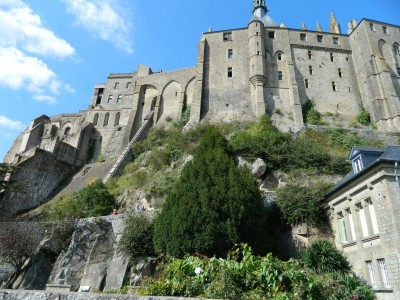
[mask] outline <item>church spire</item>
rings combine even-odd
[[[333,11],[331,11],[330,20],[330,25],[329,32],[332,33],[340,34],[341,32],[340,26],[336,19],[335,15],[334,15]]]
[[[317,30],[318,32],[322,32],[323,30],[321,26],[319,21],[317,21]]]

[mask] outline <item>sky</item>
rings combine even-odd
[[[147,65],[154,71],[161,69],[165,71],[196,66],[197,45],[203,32],[207,31],[211,27],[214,31],[246,27],[252,16],[252,0],[210,0],[194,1],[172,0],[28,0],[0,0],[0,162],[17,136],[29,125],[30,121],[44,114],[50,116],[65,113],[76,113],[87,108],[91,101],[94,85],[105,82],[109,73],[129,73],[135,71],[139,64]],[[347,21],[356,18],[359,22],[363,17],[400,26],[400,0],[309,0],[305,1],[291,0],[266,0],[269,14],[276,23],[285,23],[288,28],[300,28],[303,20],[309,30],[315,30],[317,20],[321,23],[323,30],[328,32],[330,12],[333,11],[342,28],[342,33],[347,33]]]

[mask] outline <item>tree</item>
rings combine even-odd
[[[334,185],[330,183],[322,181],[321,181],[309,186],[305,186],[298,183],[289,183],[283,187],[277,190],[277,203],[284,217],[289,224],[296,225],[303,223],[306,223],[310,225],[317,225],[327,221],[327,209],[324,200],[325,195]]]
[[[13,172],[12,171],[14,167],[9,164],[4,163],[0,163],[0,193],[3,191],[17,191],[22,189],[22,187],[20,183],[15,181],[11,181],[7,179],[7,174],[11,172]]]
[[[14,222],[2,222],[0,225],[0,257],[2,261],[10,264],[14,269],[14,275],[9,279],[8,283],[12,283],[20,274],[21,268],[26,259],[34,253],[43,237],[43,227],[38,223],[30,223],[28,227],[26,223]]]
[[[186,165],[178,182],[168,195],[162,211],[155,221],[155,232],[154,241],[156,249],[173,256],[180,257],[187,253],[193,253],[197,252],[211,256],[224,256],[235,243],[246,242],[258,251],[262,251],[266,244],[265,237],[266,211],[262,203],[262,198],[253,177],[247,169],[236,167],[232,151],[227,142],[217,128],[210,126],[206,131],[194,153],[194,160]]]
[[[151,256],[155,255],[154,247],[153,243],[154,229],[154,219],[142,213],[136,213],[134,212],[127,216],[125,220],[125,228],[123,232],[122,236],[119,242],[119,248],[130,257],[131,261],[139,257],[147,256]]]

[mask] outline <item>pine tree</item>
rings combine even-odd
[[[180,257],[187,253],[199,253],[211,256],[215,255],[220,256],[226,255],[227,251],[237,243],[247,242],[256,250],[261,250],[265,245],[265,225],[266,215],[261,196],[253,177],[247,169],[237,167],[232,151],[226,140],[217,128],[210,126],[203,136],[194,154],[194,160],[185,167],[178,182],[168,195],[162,211],[155,222],[155,232],[154,241],[156,249],[175,257]]]

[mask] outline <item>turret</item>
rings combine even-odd
[[[253,0],[253,17],[250,23],[253,21],[259,21],[263,22],[264,26],[269,27],[278,27],[278,26],[267,14],[268,10],[266,5],[265,4],[265,0]]]

